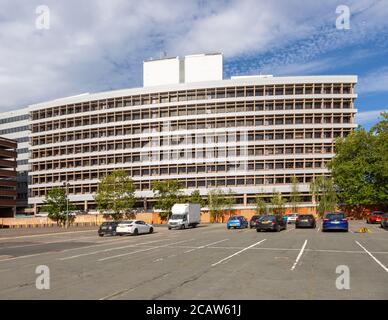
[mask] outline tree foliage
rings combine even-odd
[[[328,177],[322,176],[318,176],[310,185],[310,189],[313,196],[318,204],[317,207],[317,211],[320,216],[323,216],[324,213],[334,211],[336,210],[337,202],[337,195],[336,191],[334,187],[333,179]]]
[[[48,213],[48,217],[54,221],[55,221],[60,225],[65,225],[67,220],[70,224],[74,220],[74,216],[67,214],[71,211],[75,209],[74,205],[68,201],[65,188],[53,188],[48,191],[42,210],[43,211]]]
[[[256,209],[256,214],[259,215],[263,215],[267,213],[267,204],[263,199],[262,197],[258,196],[257,195],[255,199]]]
[[[132,180],[124,170],[114,170],[99,182],[95,199],[98,210],[103,211],[104,214],[111,216],[115,220],[119,220],[124,216],[128,216],[135,203],[135,188]]]
[[[299,212],[298,211],[298,206],[297,206],[301,199],[299,189],[299,183],[297,178],[295,177],[293,177],[291,181],[292,183],[290,198],[289,202],[290,202],[292,212],[295,213]]]
[[[274,192],[272,197],[271,200],[271,212],[274,214],[283,214],[285,211],[285,207],[286,201],[282,196],[280,192]]]
[[[200,191],[199,190],[195,190],[186,198],[186,202],[189,203],[200,204],[202,208],[203,207],[206,206],[207,202],[205,198],[204,197],[200,195]]]
[[[156,181],[152,182],[151,187],[154,193],[154,196],[157,201],[154,207],[159,210],[161,210],[160,217],[164,220],[168,219],[171,214],[171,209],[174,204],[184,201],[184,198],[181,191],[182,187],[177,180],[165,180],[163,181]]]
[[[335,183],[338,188],[339,198],[342,204],[353,207],[375,205],[385,208],[388,206],[388,113],[386,112],[381,114],[383,119],[368,131],[362,128],[359,128],[349,134],[346,138],[336,140],[336,156],[329,162],[328,167],[331,171]]]
[[[217,189],[214,189],[209,191],[208,196],[208,204],[210,215],[213,221],[217,222],[222,218],[225,211],[230,211],[232,208],[235,202],[235,198],[232,191],[230,189],[228,193],[226,193],[221,190]]]

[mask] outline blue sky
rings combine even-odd
[[[159,57],[162,51],[171,56],[221,51],[224,55],[224,76],[251,74],[298,75],[354,74],[359,76],[357,107],[359,111],[358,122],[368,128],[377,121],[380,112],[388,109],[388,0],[326,1],[275,0],[269,1],[247,0],[180,1],[172,0],[158,0],[138,1],[124,0],[44,1],[49,10],[50,29],[36,29],[36,19],[40,16],[35,11],[42,1],[0,0],[0,112],[21,108],[30,104],[81,93],[142,86],[142,61],[151,57]],[[350,11],[350,29],[336,29],[336,8],[340,5],[346,5]]]

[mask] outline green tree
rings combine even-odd
[[[333,179],[328,177],[322,176],[318,176],[310,185],[310,190],[315,200],[318,204],[317,209],[318,214],[322,217],[325,212],[335,211],[337,204],[337,194],[334,187]]]
[[[297,206],[301,199],[299,189],[299,183],[298,179],[294,176],[291,181],[292,183],[290,198],[290,202],[292,211],[293,213],[297,213],[298,211],[298,206]]]
[[[230,188],[225,196],[224,203],[224,208],[227,213],[231,216],[231,213],[234,206],[236,202],[235,195],[235,194]]]
[[[327,164],[330,170],[336,186],[338,186],[338,194],[341,203],[357,210],[367,206],[378,206],[385,210],[388,205],[388,112],[381,113],[382,120],[374,126],[368,132],[361,127],[353,131],[345,138],[336,139],[336,156]]]
[[[48,191],[42,210],[43,211],[48,213],[48,217],[54,221],[56,221],[58,225],[67,226],[74,221],[74,215],[68,215],[68,211],[69,212],[75,209],[75,207],[72,203],[68,202],[68,199],[66,194],[66,190],[62,188],[53,188]]]
[[[202,208],[203,207],[206,206],[206,199],[200,195],[200,191],[198,190],[194,190],[191,194],[191,195],[187,197],[186,202],[191,203],[200,204]]]
[[[272,197],[271,200],[271,212],[274,214],[283,214],[285,210],[285,207],[286,201],[279,192],[274,192]]]
[[[182,187],[177,180],[165,180],[163,181],[156,181],[152,182],[151,187],[154,193],[154,196],[157,201],[154,207],[160,211],[161,209],[160,216],[162,220],[167,220],[171,214],[171,209],[174,204],[184,201],[184,198],[181,191]]]
[[[225,205],[226,200],[224,192],[222,190],[214,189],[215,190],[210,190],[208,194],[208,204],[210,215],[212,219],[214,222],[218,222],[222,216]]]
[[[124,215],[127,216],[131,214],[130,211],[133,207],[135,203],[135,188],[132,180],[124,170],[114,170],[99,182],[95,199],[98,210],[103,211],[104,215],[109,215],[115,220],[121,219]]]
[[[256,214],[259,215],[265,215],[267,212],[267,205],[266,203],[261,196],[256,196],[255,200],[256,208]]]

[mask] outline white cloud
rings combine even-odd
[[[362,93],[383,92],[388,92],[388,67],[383,67],[383,68],[367,74],[364,76],[360,76],[360,80],[358,86],[358,92]]]
[[[381,120],[381,116],[379,115],[383,112],[387,112],[388,110],[388,106],[386,109],[382,109],[369,111],[361,112],[357,113],[356,118],[356,123],[361,125],[365,126],[376,123],[380,120]]]
[[[191,1],[157,0],[142,1],[126,0],[45,1],[51,12],[50,30],[35,30],[36,6],[43,4],[39,1],[1,0],[0,23],[0,111],[12,109],[45,100],[88,91],[92,92],[141,85],[142,61],[163,51],[167,51],[168,55],[178,55],[214,51],[224,52],[227,59],[253,54],[262,57],[258,66],[248,66],[248,72],[255,69],[287,71],[293,73],[324,70],[325,66],[333,64],[328,60],[316,60],[319,54],[368,39],[379,36],[379,32],[388,26],[388,22],[385,18],[388,10],[383,1],[362,0],[351,3],[351,32],[338,31],[334,27],[336,15],[334,8],[343,1],[329,0],[320,2],[291,0],[268,1],[240,0]]]

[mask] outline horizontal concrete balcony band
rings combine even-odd
[[[68,143],[78,143],[82,144],[88,142],[104,141],[115,138],[127,139],[155,137],[176,136],[195,133],[199,134],[220,133],[220,134],[236,132],[243,132],[266,131],[305,129],[351,129],[356,128],[359,126],[353,123],[343,124],[332,124],[310,124],[288,125],[269,125],[237,127],[207,128],[199,128],[187,130],[163,131],[153,131],[151,132],[111,136],[102,136],[97,138],[83,139],[68,141],[62,141],[54,143],[49,143],[41,145],[33,145],[30,147],[30,151],[38,150],[42,148],[60,146],[67,142]]]
[[[143,182],[173,179],[181,180],[192,179],[192,180],[197,179],[223,178],[227,179],[228,178],[251,177],[255,179],[260,178],[270,178],[283,177],[287,175],[301,174],[318,174],[320,175],[329,173],[329,170],[324,168],[314,169],[308,170],[304,169],[282,170],[245,171],[236,171],[203,173],[181,174],[150,176],[141,176],[143,177],[135,176],[131,177],[134,182]],[[62,187],[64,181],[55,181],[57,182],[29,184],[28,188],[32,189],[48,187]],[[100,180],[98,179],[81,179],[79,180],[74,180],[68,181],[71,186],[79,186],[92,184],[97,185]]]
[[[164,123],[169,122],[183,120],[206,120],[210,118],[221,119],[226,119],[234,117],[265,115],[303,115],[326,114],[337,114],[352,115],[356,113],[357,109],[348,108],[350,109],[319,109],[297,110],[284,110],[262,111],[250,111],[226,113],[214,113],[194,115],[177,116],[161,118],[162,117],[134,120],[127,120],[110,122],[106,122],[75,127],[58,129],[44,130],[37,132],[31,133],[30,136],[32,138],[53,133],[58,134],[56,133],[74,132],[84,130],[103,128],[109,128],[118,126],[144,124]]]
[[[199,159],[195,158],[174,160],[158,161],[146,161],[130,163],[107,164],[101,165],[93,165],[68,168],[55,168],[48,170],[40,170],[30,171],[29,174],[31,176],[52,173],[78,172],[82,171],[99,170],[108,169],[140,167],[150,166],[179,165],[188,164],[188,165],[213,163],[218,164],[239,164],[244,165],[245,162],[256,160],[275,160],[279,159],[292,160],[313,160],[322,158],[331,159],[335,154],[330,153],[328,154],[293,154],[287,155],[283,154],[279,155],[270,155],[262,156],[264,155],[240,157],[206,158],[201,158]]]

